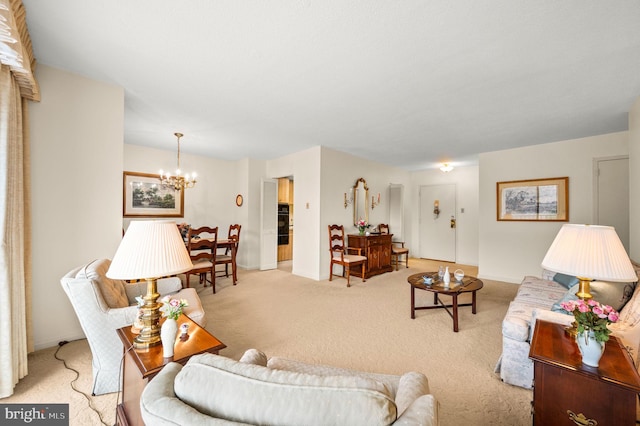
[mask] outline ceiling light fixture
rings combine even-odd
[[[173,133],[177,138],[178,145],[177,158],[177,168],[175,172],[175,177],[168,173],[164,173],[163,170],[160,170],[160,179],[163,186],[167,187],[171,187],[178,191],[184,188],[192,188],[196,183],[196,173],[187,174],[182,177],[180,167],[180,138],[184,136],[182,133]]]
[[[444,172],[449,172],[453,170],[454,168],[451,164],[447,163],[444,163],[440,168],[441,171]]]

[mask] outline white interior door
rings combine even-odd
[[[261,221],[260,244],[260,270],[277,269],[277,181],[270,179],[263,179],[261,190]]]
[[[419,236],[420,257],[430,259],[452,262],[456,261],[456,195],[455,184],[443,184],[441,185],[434,185],[420,186],[420,225]],[[439,209],[439,214],[434,213],[436,201]]]
[[[595,175],[596,185],[594,223],[601,225],[605,225],[614,227],[626,250],[629,252],[629,164],[628,157],[614,157],[610,158],[602,158],[594,160],[595,168]]]

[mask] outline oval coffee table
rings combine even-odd
[[[483,287],[483,282],[475,277],[465,276],[460,283],[452,279],[449,288],[444,288],[443,282],[439,281],[437,272],[424,272],[411,275],[407,279],[411,287],[411,319],[415,319],[415,310],[444,308],[453,320],[453,331],[458,333],[458,307],[467,306],[472,306],[472,314],[476,314],[476,292]],[[434,306],[415,307],[415,289],[434,292]],[[459,304],[457,295],[472,292],[472,303]],[[440,295],[452,296],[452,303],[449,305],[444,304],[440,298]],[[424,283],[424,276],[432,277],[433,283],[429,285]],[[453,308],[452,313],[448,308]]]

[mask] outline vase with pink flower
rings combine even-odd
[[[160,309],[162,316],[166,318],[161,327],[161,338],[163,349],[163,357],[168,358],[172,357],[174,353],[174,347],[178,330],[177,320],[182,313],[184,307],[188,306],[188,302],[184,299],[173,299],[169,296],[166,296],[161,299],[162,306]]]
[[[357,222],[357,226],[359,230],[359,235],[363,236],[364,234],[365,236],[365,230],[371,226],[363,219],[361,219]]]
[[[605,349],[605,344],[609,339],[610,332],[608,325],[618,321],[619,315],[617,311],[608,305],[604,305],[592,299],[585,300],[579,299],[577,300],[571,300],[561,303],[562,308],[567,311],[573,313],[577,330],[576,341],[581,354],[583,364],[594,367],[598,367],[600,359]]]

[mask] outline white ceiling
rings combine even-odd
[[[124,87],[125,95],[125,143],[176,150],[175,131],[183,132],[181,151],[230,160],[243,158],[270,159],[320,145],[409,170],[427,169],[445,160],[458,165],[475,161],[477,153],[628,130],[627,113],[640,92],[640,1],[550,0],[402,0],[276,0],[266,1],[224,0],[23,0],[37,62]]]

